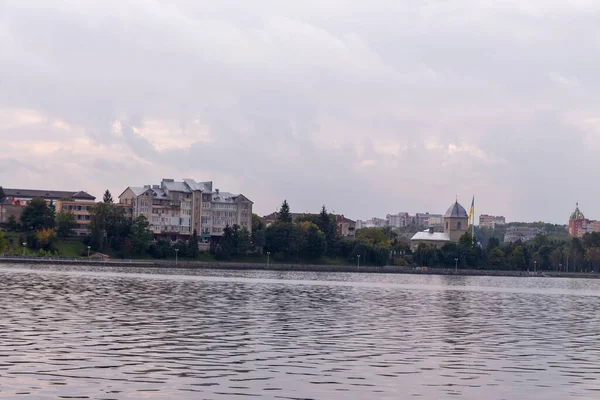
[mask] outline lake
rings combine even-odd
[[[0,265],[0,399],[250,399],[449,399],[599,399],[600,393],[600,280],[490,277],[196,270]]]

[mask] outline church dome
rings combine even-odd
[[[456,201],[455,203],[451,205],[447,211],[444,216],[446,218],[468,218],[468,215],[466,211],[463,206],[462,206]]]
[[[570,219],[571,220],[580,220],[585,219],[584,215],[579,209],[578,204],[577,202],[575,211],[571,214]]]

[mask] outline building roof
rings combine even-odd
[[[183,179],[184,183],[193,191],[201,191],[209,193],[212,192],[212,181],[204,182],[196,182],[195,180],[191,179]]]
[[[179,192],[190,193],[191,191],[188,185],[184,182],[178,182],[171,180],[167,180],[163,179],[162,184],[163,187],[170,191]]]
[[[460,205],[457,201],[451,205],[448,209],[444,216],[446,218],[468,218],[468,215],[466,211],[462,205]]]
[[[427,230],[416,233],[411,239],[411,241],[430,241],[447,242],[451,242],[449,235],[446,233],[435,232],[431,232],[428,228]]]
[[[581,220],[585,219],[585,217],[583,213],[579,210],[578,203],[576,203],[576,208],[574,212],[570,215],[570,220]]]
[[[64,197],[70,197],[74,199],[87,200],[95,200],[95,197],[84,191],[62,191],[50,190],[28,189],[19,189],[3,188],[6,197],[31,198],[40,197],[46,199],[55,199],[57,200]]]

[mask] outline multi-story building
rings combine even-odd
[[[356,222],[352,220],[347,218],[343,215],[335,215],[336,222],[338,235],[345,238],[354,238],[356,231]]]
[[[392,227],[395,228],[402,228],[408,226],[411,222],[411,218],[408,213],[404,212],[399,212],[401,213],[395,214],[393,215],[389,214],[386,216],[387,224]]]
[[[73,231],[75,235],[80,236],[87,235],[90,231],[90,225],[92,218],[92,208],[99,203],[91,201],[82,201],[58,200],[55,204],[55,210],[57,213],[62,212],[68,212],[73,214],[77,224]],[[131,215],[131,207],[124,204],[113,204],[113,206],[123,209],[123,213],[127,217]]]
[[[507,243],[519,241],[525,242],[531,240],[539,234],[543,234],[544,230],[540,228],[530,227],[525,227],[513,226],[507,228],[505,235],[504,242]]]
[[[443,216],[440,214],[418,213],[417,212],[414,218],[414,223],[418,226],[424,227],[437,226],[443,226]]]
[[[570,215],[569,222],[569,233],[571,236],[581,238],[586,234],[584,233],[600,232],[600,221],[592,220],[587,219],[582,212],[581,213],[577,202],[575,211]]]
[[[497,225],[504,225],[506,224],[506,220],[504,216],[495,216],[483,214],[479,216],[479,226],[482,227],[494,229]]]
[[[160,185],[147,185],[140,187],[128,187],[119,197],[119,203],[131,206],[133,219],[142,215],[147,218],[155,238],[165,238],[173,241],[180,240],[188,240],[195,229],[202,242],[208,242],[213,237],[222,236],[224,227],[236,225],[247,228],[251,233],[252,225],[252,202],[243,195],[221,192],[217,189],[213,190],[213,182],[197,182],[191,179],[185,179],[180,182],[170,179],[163,179]]]
[[[0,223],[6,224],[12,216],[18,222],[24,208],[30,203],[32,199],[38,197],[43,199],[48,203],[53,204],[61,199],[69,199],[77,202],[94,201],[95,197],[83,191],[63,191],[49,190],[27,189],[21,189],[3,188],[6,199],[0,206]]]
[[[52,204],[61,199],[69,199],[75,201],[94,201],[95,197],[83,191],[66,191],[44,190],[17,189],[3,188],[4,192],[7,199],[14,205],[26,206],[33,198],[40,197]]]

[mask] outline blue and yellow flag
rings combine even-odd
[[[471,207],[469,213],[469,226],[474,225],[474,195],[473,197]]]

